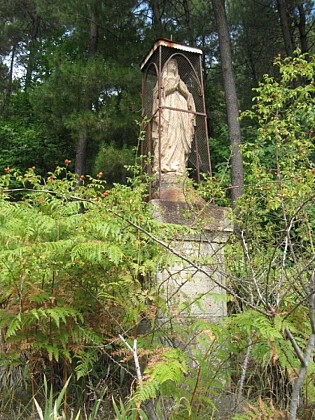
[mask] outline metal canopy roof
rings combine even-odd
[[[145,58],[142,62],[140,66],[141,70],[143,69],[148,61],[157,49],[161,46],[169,48],[173,48],[179,50],[188,52],[203,55],[202,50],[201,50],[197,48],[191,47],[184,45],[175,43],[172,41],[164,39],[160,39],[156,41],[155,41],[152,48],[151,49]]]

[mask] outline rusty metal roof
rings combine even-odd
[[[178,44],[170,40],[162,39],[158,39],[158,40],[154,42],[153,46],[150,50],[147,55],[142,62],[140,66],[141,70],[142,70],[150,58],[154,53],[157,49],[157,48],[161,46],[169,48],[173,48],[179,50],[197,54],[203,54],[202,50],[201,50],[197,48],[186,46],[187,45]]]

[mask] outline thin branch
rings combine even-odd
[[[313,332],[309,338],[303,358],[303,364],[301,361],[301,366],[299,372],[298,377],[294,384],[292,393],[291,397],[290,408],[290,420],[296,420],[296,416],[299,400],[300,393],[305,377],[307,373],[307,369],[311,360],[315,344],[315,335]],[[314,321],[314,310],[313,313],[310,317],[312,316]]]
[[[136,371],[139,386],[142,388],[143,381],[140,366],[137,351],[137,339],[134,339],[133,347],[132,348],[129,344],[121,334],[119,334],[119,338],[123,341],[127,348],[132,352],[134,360]]]
[[[255,272],[252,265],[251,259],[247,245],[244,235],[244,231],[242,229],[241,234],[242,242],[246,257],[249,264],[250,270],[252,275],[252,279],[256,289],[258,295],[261,302],[265,307],[269,307],[269,305],[268,303],[262,295],[257,281]]]
[[[250,337],[249,335],[248,344],[248,345],[245,357],[242,366],[242,371],[241,376],[239,382],[239,387],[235,404],[235,408],[237,408],[241,401],[245,380],[249,362],[250,356],[252,349],[253,344],[251,335]]]
[[[315,286],[311,286],[309,291],[306,291],[305,296],[299,293],[302,298],[286,315],[284,319],[288,318],[303,302],[308,301],[315,293]],[[301,270],[296,273],[296,278],[300,279],[302,274],[305,272],[314,261],[315,259],[315,255],[314,255],[302,270]],[[312,275],[311,279],[313,278],[314,274],[314,269]],[[305,292],[305,288],[303,287],[304,292]],[[299,282],[302,283],[302,281]]]
[[[288,337],[297,355],[297,356],[301,363],[302,367],[306,367],[306,362],[303,354],[301,349],[300,348],[291,332],[288,327],[285,327],[285,330]]]
[[[314,269],[311,276],[310,281],[310,286],[311,294],[308,300],[309,304],[309,316],[311,327],[312,334],[315,334],[315,269]]]

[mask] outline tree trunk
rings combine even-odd
[[[218,33],[224,86],[226,102],[228,126],[229,138],[231,149],[231,162],[232,204],[235,205],[237,199],[242,195],[244,182],[243,167],[243,161],[240,148],[241,142],[241,133],[239,119],[239,112],[237,95],[236,90],[236,86],[234,73],[232,65],[232,56],[230,40],[226,15],[225,10],[224,0],[212,0],[212,1]]]
[[[29,44],[29,52],[26,72],[25,81],[25,90],[26,90],[31,86],[32,80],[32,75],[34,70],[35,60],[35,54],[36,56],[38,45],[37,47],[38,33],[39,29],[40,19],[38,15],[36,15],[32,17],[32,29],[31,38]]]
[[[86,129],[82,128],[80,133],[79,133],[76,151],[75,166],[75,171],[79,178],[86,173],[86,168],[87,157],[88,139],[88,134]],[[95,55],[97,51],[98,43],[98,33],[99,35],[97,20],[97,12],[95,11],[91,14],[90,25],[89,43],[87,51],[87,60],[91,59]],[[91,101],[87,101],[85,105],[83,110],[89,110],[93,107]]]
[[[149,3],[149,5],[152,11],[152,27],[157,30],[162,30],[162,26],[161,21],[162,13],[159,6],[158,1],[159,0],[150,0]]]
[[[86,130],[82,130],[79,135],[79,137],[76,150],[75,169],[75,173],[80,177],[80,176],[85,174],[86,168],[87,148],[87,135]]]
[[[290,341],[295,351],[297,356],[300,361],[300,367],[299,371],[298,376],[293,385],[293,387],[290,404],[290,420],[297,420],[297,412],[299,405],[300,396],[302,387],[310,364],[312,360],[314,355],[315,341],[315,268],[310,277],[309,285],[309,289],[305,288],[307,293],[306,300],[308,300],[308,314],[310,323],[311,331],[304,354],[290,331],[286,326],[285,330]]]
[[[277,6],[280,19],[280,23],[283,36],[285,49],[287,57],[288,56],[292,56],[295,48],[293,40],[292,31],[293,27],[292,24],[292,20],[289,13],[287,5],[286,0],[277,0]]]
[[[151,9],[152,17],[152,32],[151,36],[152,36],[156,39],[165,37],[165,29],[163,25],[163,18],[168,1],[168,0],[150,0],[148,1],[149,9]]]
[[[196,40],[195,40],[193,27],[191,25],[191,15],[190,6],[191,2],[188,0],[182,0],[182,4],[184,12],[185,20],[185,24],[187,31],[187,35],[189,43],[192,46],[196,46]]]
[[[290,406],[290,415],[289,420],[297,420],[297,412],[299,405],[300,395],[304,380],[306,376],[309,365],[312,359],[315,346],[315,331],[310,336],[308,342],[305,352],[301,358],[301,365],[299,371],[298,376],[293,386],[293,389],[291,397]],[[293,345],[292,338],[290,339],[290,340]],[[313,320],[314,318],[314,312],[313,314]],[[294,338],[293,339],[295,342]]]
[[[300,44],[301,52],[303,53],[307,53],[308,51],[307,39],[306,22],[306,17],[304,8],[303,1],[300,1],[298,5],[299,19],[297,23],[297,24],[299,31]]]
[[[87,57],[88,59],[92,57],[96,54],[98,45],[99,34],[99,30],[97,22],[97,13],[95,10],[92,14],[90,22],[90,30],[89,43]]]
[[[14,63],[16,50],[16,45],[14,44],[12,48],[11,55],[10,65],[9,78],[7,86],[5,98],[2,111],[4,117],[8,116],[7,115],[11,97],[12,96],[13,76]]]

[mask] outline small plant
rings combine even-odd
[[[54,401],[54,396],[52,386],[48,391],[48,386],[46,377],[44,375],[44,392],[45,404],[43,410],[38,402],[34,396],[34,403],[36,407],[37,412],[41,420],[66,420],[65,412],[61,413],[61,406],[65,397],[70,379],[67,380],[59,394],[57,398]],[[80,412],[74,417],[72,415],[70,419],[78,420],[80,416]]]
[[[286,420],[288,413],[284,410],[279,410],[275,408],[271,401],[269,404],[265,402],[259,397],[258,403],[254,405],[254,404],[247,403],[243,408],[244,414],[237,414],[232,417],[232,420]]]

